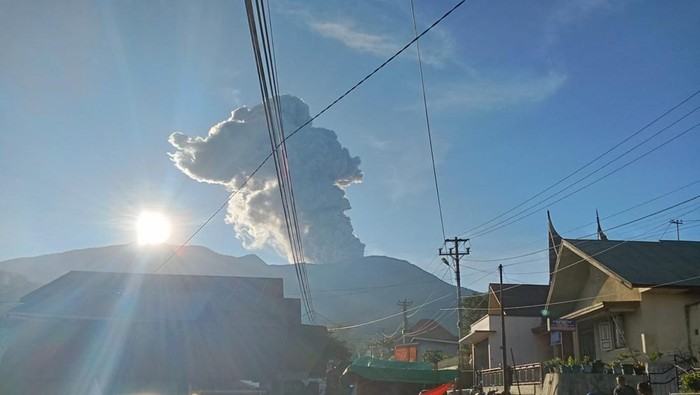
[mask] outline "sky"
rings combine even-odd
[[[504,264],[504,281],[512,283],[547,283],[547,210],[564,238],[594,238],[596,209],[610,240],[675,240],[677,219],[681,239],[700,241],[700,187],[700,111],[692,112],[700,103],[700,54],[699,1],[466,1],[419,40],[435,168],[433,172],[418,59],[414,44],[290,140],[289,156],[311,260],[328,262],[363,255],[384,255],[410,261],[450,283],[453,273],[437,257],[444,238],[470,238],[471,251],[462,261],[462,285],[481,291],[498,279],[497,264]],[[232,256],[256,253],[270,264],[288,262],[274,187],[274,169],[267,167],[227,205],[228,196],[255,167],[269,145],[259,114],[261,99],[243,1],[30,1],[0,0],[0,260],[136,242],[135,222],[142,210],[160,211],[172,221],[171,245],[183,243],[211,218],[189,242]],[[411,1],[269,1],[269,7],[280,93],[286,95],[285,122],[292,126],[315,115],[414,38]],[[421,33],[458,2],[415,0],[415,23]],[[648,127],[644,127],[687,99],[691,98]],[[441,223],[434,174],[441,199]]]

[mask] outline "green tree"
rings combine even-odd
[[[323,376],[327,370],[329,361],[333,361],[333,366],[342,372],[349,364],[353,354],[351,350],[348,346],[345,340],[339,338],[333,332],[327,331],[326,332],[325,340],[326,346],[316,363],[313,370],[316,375]]]
[[[462,298],[461,304],[462,314],[462,331],[465,335],[471,331],[472,324],[487,314],[488,302],[488,293],[481,293]]]
[[[388,360],[394,359],[394,349],[397,343],[397,338],[391,337],[387,337],[380,333],[377,338],[374,339],[369,342],[368,347],[370,351],[373,358]]]
[[[469,333],[473,324],[478,320],[487,314],[488,302],[488,294],[486,293],[481,294],[477,293],[463,298],[461,302],[461,309],[462,317],[461,322],[462,334],[465,335]],[[461,367],[467,366],[471,358],[471,348],[460,348],[459,353]]]
[[[443,351],[434,349],[427,349],[424,353],[422,357],[423,361],[428,362],[433,364],[436,369],[437,367],[437,363],[447,358]]]

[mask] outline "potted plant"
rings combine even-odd
[[[561,364],[561,359],[557,357],[556,357],[544,362],[544,366],[547,372],[550,373],[557,373],[561,370],[559,368]]]
[[[636,360],[635,356],[632,352],[626,353],[628,352],[624,352],[620,354],[619,358],[620,364],[621,362],[622,373],[626,375],[630,375],[634,374],[634,367]]]
[[[606,364],[600,360],[596,360],[591,364],[592,368],[592,373],[596,373],[598,374],[605,373]]]
[[[570,371],[573,373],[580,373],[582,369],[581,362],[573,356],[569,356],[567,359],[567,363],[566,363],[569,367]]]
[[[614,359],[616,360],[613,360],[608,363],[609,371],[611,373],[617,375],[621,375],[622,373],[622,369],[620,361],[618,359]]]
[[[700,392],[700,371],[694,371],[684,374],[680,379],[680,384],[681,388],[684,392],[695,393]]]
[[[584,355],[584,356],[581,362],[582,371],[585,373],[592,373],[593,369],[590,358],[588,355]]]
[[[574,357],[570,356],[565,360],[567,361],[562,361],[561,365],[559,366],[561,374],[562,373],[571,373],[572,371],[572,366],[573,358]]]
[[[663,355],[664,354],[657,351],[655,351],[648,355],[648,358],[649,362],[654,362],[659,360]]]

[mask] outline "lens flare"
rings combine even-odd
[[[160,244],[166,242],[170,236],[171,232],[171,225],[167,218],[162,213],[144,212],[139,215],[136,225],[138,240],[139,245],[154,244]]]

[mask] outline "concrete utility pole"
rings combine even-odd
[[[398,300],[397,305],[402,306],[403,312],[403,319],[402,338],[402,342],[406,344],[406,338],[405,336],[407,332],[408,324],[407,308],[411,306],[413,302],[414,301],[408,301],[406,297],[403,301],[399,301]]]
[[[509,390],[510,384],[508,367],[507,360],[506,335],[505,322],[505,316],[503,294],[503,268],[502,263],[498,265],[500,281],[499,296],[500,311],[501,315],[502,351],[503,382],[504,386],[504,390],[503,394],[510,394]]]
[[[677,233],[677,238],[678,242],[680,240],[679,225],[681,225],[683,224],[683,220],[681,219],[673,219],[675,220],[670,220],[670,223],[676,225]]]
[[[458,337],[458,350],[461,350],[461,344],[459,343],[463,337],[462,328],[462,313],[461,304],[462,300],[461,293],[461,287],[460,268],[459,261],[461,257],[470,254],[470,247],[465,247],[461,252],[459,247],[460,243],[464,243],[469,242],[469,239],[462,239],[455,237],[454,239],[445,239],[445,244],[452,243],[454,247],[450,247],[447,252],[443,252],[443,248],[439,248],[439,256],[450,256],[454,262],[454,269],[445,258],[442,258],[442,262],[455,271],[457,292],[457,315]],[[462,363],[461,352],[458,359],[460,371],[463,368]]]

